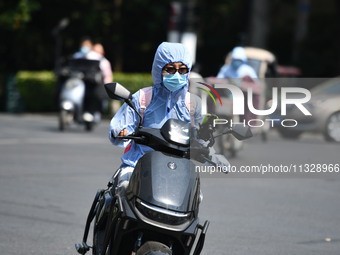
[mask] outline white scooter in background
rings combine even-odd
[[[95,124],[100,122],[101,114],[99,110],[90,110],[86,109],[85,104],[92,100],[97,100],[93,98],[89,98],[89,96],[94,97],[90,94],[96,93],[94,87],[99,84],[103,84],[101,72],[99,68],[99,61],[82,59],[71,59],[68,65],[62,68],[58,75],[61,81],[61,87],[59,101],[59,130],[65,132],[72,122],[80,124],[84,124],[87,131],[92,131]],[[91,90],[87,92],[86,90]]]

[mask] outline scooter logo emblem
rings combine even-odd
[[[175,162],[168,162],[167,167],[168,165],[168,168],[172,169],[170,170],[175,170],[177,168],[177,164],[176,166]]]

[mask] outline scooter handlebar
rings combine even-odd
[[[134,134],[130,134],[132,135],[122,136],[118,136],[114,138],[124,140],[126,139],[127,140],[133,140],[142,142],[146,142],[146,137],[144,136],[137,136]]]

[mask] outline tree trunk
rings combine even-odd
[[[295,33],[295,40],[294,51],[293,60],[296,61],[299,59],[299,51],[301,42],[304,40],[308,32],[308,22],[310,5],[309,0],[298,0],[297,3],[297,7]]]
[[[122,30],[122,13],[121,15],[122,9],[122,0],[114,0],[113,24],[113,36],[114,40],[113,41],[114,57],[113,70],[117,72],[122,72],[123,70],[123,51]]]
[[[267,46],[267,41],[268,33],[270,28],[269,26],[270,22],[269,17],[269,12],[270,8],[269,7],[270,1],[266,0],[253,0],[252,3],[251,10],[252,16],[250,20],[250,45],[255,47],[266,48]]]
[[[336,73],[339,74],[340,72],[340,1],[338,0],[334,0],[335,2],[336,10],[337,16],[336,14],[337,19],[336,24],[338,24],[338,32],[336,37],[335,40],[337,40],[338,43],[336,44],[337,46],[337,50],[335,49],[337,53],[336,57],[337,59],[337,64]]]

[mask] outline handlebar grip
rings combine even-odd
[[[190,157],[202,163],[207,162],[209,162],[210,164],[209,148],[201,146],[196,146],[198,147],[191,147],[190,150]]]

